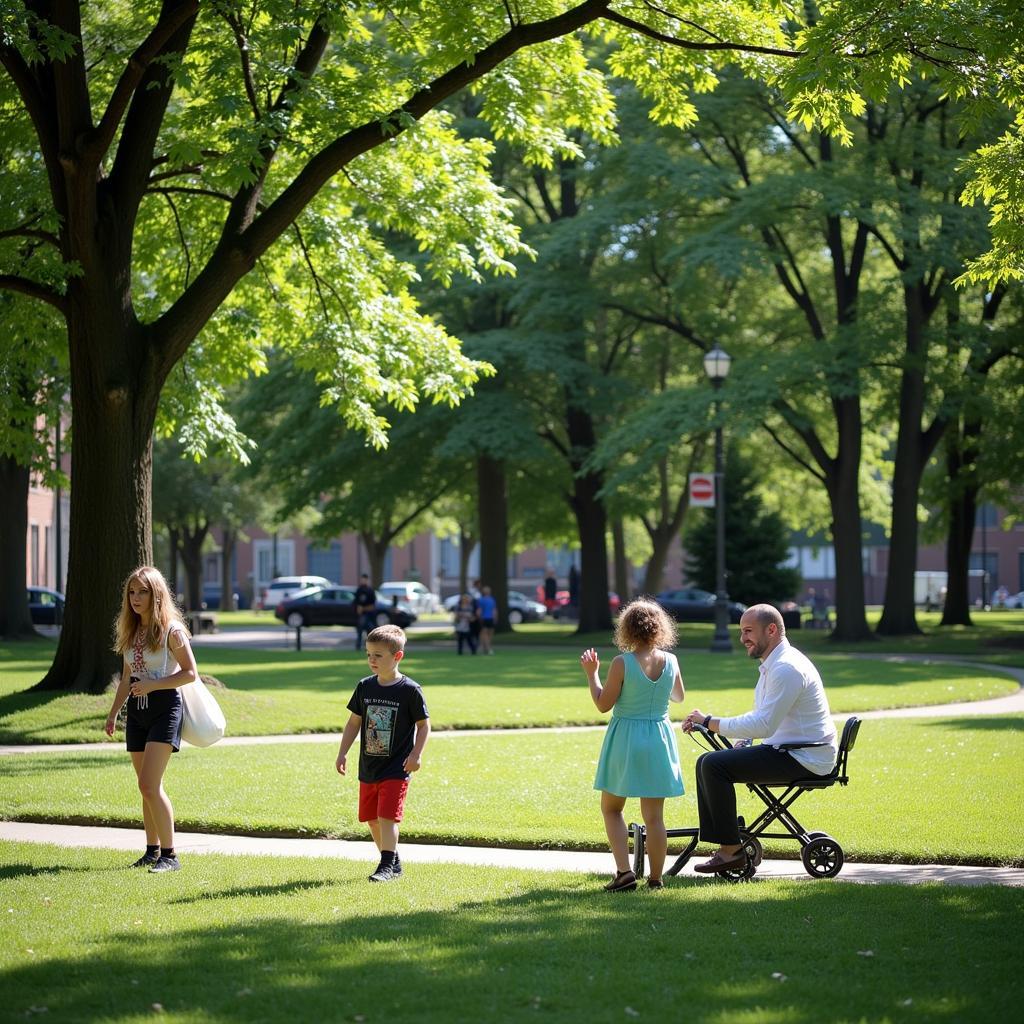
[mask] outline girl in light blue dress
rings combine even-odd
[[[615,629],[614,643],[623,653],[613,659],[603,687],[599,678],[600,662],[595,649],[585,650],[580,659],[595,706],[602,712],[613,710],[599,759],[594,788],[601,791],[601,807],[610,848],[615,860],[616,876],[604,887],[608,891],[635,890],[638,880],[629,866],[628,837],[623,811],[627,797],[640,797],[650,863],[648,888],[662,889],[662,873],[668,847],[664,819],[664,799],[684,793],[678,750],[668,715],[669,701],[683,702],[684,686],[676,657],[667,650],[676,644],[676,625],[660,605],[645,598],[632,601],[621,613]]]

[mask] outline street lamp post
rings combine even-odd
[[[733,649],[728,630],[728,596],[726,588],[725,543],[725,507],[723,430],[719,420],[715,434],[715,500],[716,522],[716,584],[715,629],[710,650],[714,653],[732,653]],[[716,419],[720,404],[719,391],[730,370],[731,357],[717,345],[706,353],[703,360],[704,369],[715,391]]]

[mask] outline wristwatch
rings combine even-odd
[[[702,724],[705,729],[709,729],[709,724],[713,716],[709,713],[704,719]]]

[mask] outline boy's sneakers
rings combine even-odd
[[[154,854],[146,853],[130,865],[131,868],[141,868],[154,866],[159,861],[159,854]]]
[[[177,871],[181,869],[180,863],[176,856],[165,856],[161,855],[157,861],[149,869],[150,873],[162,873],[166,872]]]
[[[401,865],[395,853],[388,851],[382,851],[380,863],[376,869],[367,879],[371,882],[387,882],[401,876],[402,872]]]

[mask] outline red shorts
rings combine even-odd
[[[406,796],[409,784],[409,779],[389,779],[374,783],[359,782],[359,822],[366,822],[383,818],[397,822],[402,820]]]

